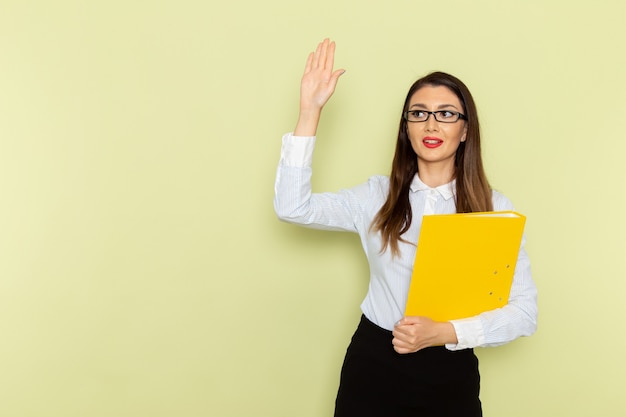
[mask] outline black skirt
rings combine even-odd
[[[335,417],[417,417],[421,416],[434,417],[442,416],[467,417],[477,417],[482,416],[481,404],[479,399],[480,379],[478,368],[478,361],[472,349],[450,351],[443,347],[430,347],[411,354],[399,354],[393,349],[391,332],[379,327],[363,316],[348,348],[341,373],[341,379],[336,401]]]

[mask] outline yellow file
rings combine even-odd
[[[464,213],[444,215],[424,215],[420,233],[405,313],[406,316],[425,316],[437,321],[445,321],[469,317],[501,307],[507,304],[520,247],[526,218],[519,213],[511,211],[498,211],[494,212]]]

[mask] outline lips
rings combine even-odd
[[[430,148],[436,148],[442,145],[443,144],[443,140],[439,139],[441,138],[427,136],[429,137],[424,137],[422,141],[425,147]]]

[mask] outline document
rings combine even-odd
[[[437,321],[446,321],[474,316],[483,312],[501,307],[507,304],[523,234],[526,217],[514,211],[496,211],[490,212],[466,213],[424,216],[418,242],[412,276],[405,313],[406,316],[425,316]]]

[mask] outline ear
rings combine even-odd
[[[461,138],[461,142],[465,142],[467,133],[467,126],[465,126],[463,132],[463,134]]]

